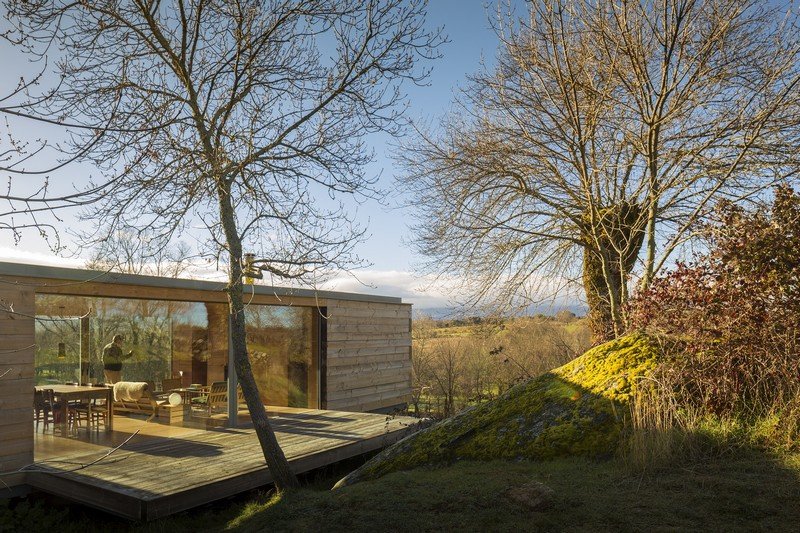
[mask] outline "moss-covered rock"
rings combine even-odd
[[[367,463],[338,482],[336,487],[379,477],[390,472],[431,464],[446,463],[461,459],[491,460],[500,458],[537,460],[568,456],[604,457],[613,454],[618,444],[627,402],[635,391],[640,379],[655,367],[658,351],[653,342],[645,335],[633,334],[612,341],[594,348],[564,366],[515,387],[496,400],[468,410],[407,437],[379,454]]]

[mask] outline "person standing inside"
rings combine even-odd
[[[111,384],[120,381],[121,375],[122,361],[131,357],[133,354],[132,350],[123,355],[122,344],[125,340],[124,335],[118,334],[113,337],[112,342],[106,345],[103,349],[104,378],[106,383]]]

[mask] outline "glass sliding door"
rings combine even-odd
[[[228,351],[227,305],[214,303],[49,295],[36,295],[37,314],[36,327],[37,352],[36,357],[37,384],[77,381],[84,383],[104,382],[102,353],[105,346],[110,343],[115,335],[124,335],[123,353],[134,352],[131,357],[123,361],[121,379],[128,381],[147,381],[158,382],[165,378],[182,376],[184,386],[195,382],[202,385],[225,379]]]
[[[228,328],[227,305],[218,303],[180,302],[185,306],[174,316],[173,339],[173,357],[172,372],[174,376],[181,375],[183,385],[205,385],[225,379],[228,359]]]

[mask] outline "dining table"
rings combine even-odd
[[[36,391],[41,391],[52,388],[54,395],[55,402],[60,403],[61,413],[61,418],[60,423],[63,431],[66,430],[68,419],[68,408],[69,402],[84,400],[89,400],[102,399],[106,400],[106,431],[113,431],[113,388],[104,386],[70,385],[54,384],[50,385],[35,386]]]

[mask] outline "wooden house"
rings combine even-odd
[[[237,387],[231,360],[227,301],[223,283],[91,271],[0,262],[0,473],[11,473],[34,461],[33,387],[54,383],[99,383],[104,381],[103,349],[115,335],[123,335],[122,350],[133,353],[123,363],[122,380],[155,381],[180,377],[182,387],[228,381],[229,391]],[[269,406],[355,412],[387,412],[402,407],[411,397],[411,306],[394,297],[246,285],[248,352],[264,403]],[[24,473],[2,478],[8,486],[25,485]],[[228,424],[235,425],[238,419],[235,411],[229,411]]]

